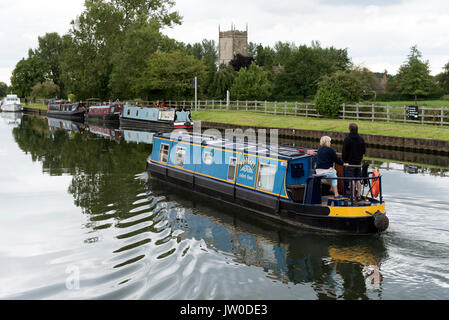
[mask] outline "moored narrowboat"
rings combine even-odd
[[[301,226],[333,232],[356,234],[372,234],[384,231],[389,227],[381,187],[381,176],[370,172],[363,179],[370,188],[362,202],[356,201],[352,196],[352,189],[347,196],[336,198],[328,194],[329,187],[321,174],[316,174],[314,168],[316,160],[314,155],[306,150],[289,147],[247,142],[237,139],[232,140],[185,133],[170,134],[160,133],[153,136],[153,151],[147,160],[147,169],[149,176],[168,181],[215,198],[250,210],[295,226]],[[338,177],[340,188],[343,189],[344,182],[351,187],[355,177]],[[378,192],[372,192],[375,185]]]
[[[119,121],[121,112],[121,106],[117,105],[94,105],[89,107],[89,109],[87,113],[87,119],[90,120],[113,121]]]
[[[68,101],[62,100],[57,100],[51,99],[53,100],[49,100],[47,112],[47,116],[72,120],[82,122],[84,122],[85,109],[84,105],[78,102],[72,103]]]
[[[178,110],[174,108],[154,107],[145,107],[129,105],[125,105],[122,113],[120,117],[120,122],[121,126],[129,126],[152,129],[156,129],[160,128],[164,129],[193,129],[193,122],[190,116],[190,110]]]

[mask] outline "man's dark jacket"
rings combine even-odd
[[[360,165],[366,150],[365,147],[365,143],[362,137],[357,133],[350,133],[344,140],[342,151],[342,158],[343,162],[348,163],[352,165]]]

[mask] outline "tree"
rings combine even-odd
[[[61,37],[55,32],[51,33],[46,33],[43,37],[38,37],[38,41],[39,45],[35,52],[36,56],[37,56],[44,61],[46,68],[44,76],[45,79],[52,82],[62,89],[62,84],[60,80],[60,58],[62,53],[63,47],[63,42]],[[61,95],[61,92],[58,92],[58,95]]]
[[[178,13],[170,10],[175,3],[171,0],[110,0],[85,0],[85,10],[72,22],[72,27],[68,35],[68,39],[64,39],[67,50],[65,50],[61,65],[64,76],[64,81],[67,85],[69,91],[73,92],[81,99],[92,97],[105,99],[115,94],[123,92],[123,86],[118,79],[123,74],[123,70],[117,70],[111,82],[111,75],[115,65],[120,59],[117,55],[117,50],[128,56],[133,49],[123,47],[124,42],[131,42],[132,32],[140,33],[137,38],[142,40],[142,34],[148,31],[156,22],[160,28],[180,23],[181,19]],[[138,54],[149,54],[149,48],[144,44],[139,44],[139,48],[144,46],[146,51]],[[132,64],[134,69],[137,64]]]
[[[429,61],[422,62],[421,59],[422,55],[415,45],[410,48],[410,52],[408,56],[408,60],[402,65],[400,67],[397,76],[398,85],[397,90],[403,94],[413,96],[416,104],[418,96],[428,96],[434,88],[434,83],[430,74]]]
[[[268,78],[267,72],[265,71],[254,63],[253,63],[247,68],[242,68],[237,74],[232,85],[231,90],[231,94],[235,99],[242,100],[265,100],[270,96],[271,92],[271,84]]]
[[[24,58],[19,61],[16,65],[12,73],[11,80],[11,90],[16,94],[21,97],[29,96],[31,92],[31,88],[37,83],[41,82],[45,80],[45,74],[46,66],[45,62],[30,49],[28,52],[28,58]]]
[[[230,66],[224,65],[226,64],[221,64],[218,70],[215,74],[212,83],[210,87],[210,91],[211,97],[219,99],[225,99],[227,90],[230,90],[237,72]]]
[[[443,89],[445,94],[448,94],[449,92],[449,62],[445,64],[445,65],[443,68],[443,72],[439,73],[436,77],[436,80],[439,86]]]
[[[6,83],[2,82],[0,82],[0,98],[6,96],[8,88],[8,85]]]
[[[346,70],[349,66],[349,61],[346,50],[337,50],[333,48],[322,49],[315,42],[313,47],[309,47],[302,45],[292,52],[287,60],[284,64],[284,68],[279,72],[275,78],[274,85],[273,94],[276,99],[306,99],[314,97],[317,91],[318,84],[322,77],[333,73],[340,70],[341,71]]]
[[[267,71],[271,71],[273,66],[275,65],[275,51],[268,46],[264,48],[260,43],[256,48],[256,55],[255,60],[256,64],[263,67]]]
[[[137,24],[131,25],[125,34],[122,42],[117,46],[117,50],[111,55],[112,68],[109,81],[109,87],[111,95],[114,100],[118,98],[125,99],[131,99],[139,96],[133,89],[133,85],[137,80],[142,69],[145,67],[148,56],[159,49],[162,38],[160,31],[160,27],[158,22],[154,20],[149,23],[143,25]]]
[[[285,65],[286,61],[288,61],[292,54],[298,50],[298,47],[292,42],[285,42],[279,41],[275,43],[274,48],[275,55],[274,56],[274,65]]]
[[[234,70],[238,72],[241,68],[248,68],[254,60],[254,58],[252,57],[245,56],[239,53],[237,53],[229,63],[234,69]]]
[[[382,90],[378,80],[375,74],[365,67],[360,67],[354,66],[349,73],[357,79],[363,94],[363,96],[375,97],[377,93],[375,92]]]
[[[342,103],[351,103],[358,102],[362,96],[363,92],[360,82],[354,74],[352,73],[342,71],[338,71],[332,75],[324,77],[323,79],[319,84],[319,88],[315,97],[315,106],[319,114],[333,118],[338,117],[340,107]]]
[[[134,85],[134,90],[139,93],[141,97],[145,97],[149,100],[164,99],[179,99],[192,97],[193,93],[192,86],[192,80],[196,75],[198,78],[198,82],[200,89],[206,74],[204,63],[181,51],[168,52],[168,53],[157,51],[149,56],[146,61],[146,65],[139,77]]]
[[[46,81],[42,83],[38,83],[32,87],[31,94],[32,98],[52,98],[57,97],[60,91],[60,87],[51,81]]]

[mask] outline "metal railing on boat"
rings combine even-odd
[[[361,177],[335,177],[337,178],[328,177],[323,174],[314,174],[307,178],[305,189],[306,187],[303,203],[314,204],[321,203],[321,181],[324,180],[330,181],[335,180],[343,182],[343,190],[342,195],[349,198],[351,205],[354,205],[356,199],[355,198],[356,191],[355,188],[357,181],[360,181],[362,189],[361,191],[361,195],[366,195],[363,197],[367,198],[368,194],[371,194],[371,199],[376,202],[383,203],[382,190],[382,175],[375,176]],[[378,196],[374,196],[373,192],[373,188],[377,183],[379,190]],[[369,186],[369,190],[365,193],[364,189],[367,184]],[[349,185],[349,195],[345,192],[348,191],[346,185]],[[318,194],[320,199],[318,202]]]

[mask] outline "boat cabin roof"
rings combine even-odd
[[[201,135],[193,133],[183,132],[173,132],[171,133],[159,133],[154,136],[155,138],[159,137],[173,141],[181,141],[204,146],[209,147],[246,153],[273,157],[287,159],[287,160],[305,157],[311,157],[306,152],[309,148],[300,148],[289,146],[278,145],[254,142],[235,137],[231,140],[220,137],[216,137],[211,135]]]
[[[88,107],[92,109],[99,108],[108,108],[113,107],[118,105],[91,105],[93,106]]]

